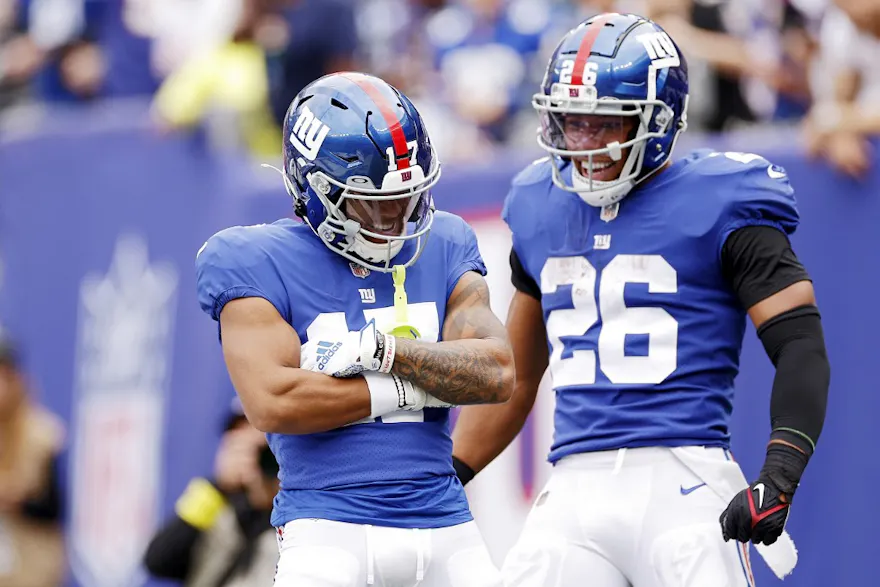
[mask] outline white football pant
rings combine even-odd
[[[519,539],[506,558],[502,570],[506,587],[753,587],[748,545],[723,541],[718,517],[729,503],[723,499],[725,478],[741,478],[742,472],[724,449],[699,447],[665,448],[648,447],[586,453],[565,457],[556,464],[549,481],[536,500]]]
[[[501,574],[492,562],[479,530],[473,521],[449,527],[430,529],[407,529],[354,524],[318,519],[300,519],[289,522],[278,532],[280,555],[274,583],[276,587],[502,587]]]

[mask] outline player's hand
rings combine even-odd
[[[390,368],[390,360],[386,369],[382,359],[388,346],[393,356],[393,343],[389,345],[389,338],[393,341],[393,337],[389,337],[376,330],[375,320],[370,320],[361,330],[348,332],[342,339],[337,340],[317,338],[309,341],[301,347],[301,368],[335,377],[352,377],[367,371],[387,372]]]
[[[758,480],[735,496],[720,517],[723,540],[728,541],[732,539],[745,543],[749,542],[771,545],[778,539],[784,529],[790,509],[791,494],[784,493],[769,477],[759,476]]]
[[[751,542],[769,545],[777,541],[783,531],[788,517],[793,496],[808,459],[805,454],[793,447],[771,442],[764,465],[756,481],[735,496],[720,517],[722,535],[725,541],[732,539],[742,542]]]

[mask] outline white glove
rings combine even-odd
[[[360,331],[350,331],[340,340],[330,340],[319,338],[307,341],[301,348],[301,368],[335,377],[351,377],[369,371],[389,372],[393,363],[395,348],[395,340],[393,336],[386,335],[377,331],[374,320],[370,320]]]
[[[372,372],[364,372],[363,375],[369,388],[371,399],[371,419],[400,410],[409,411],[417,411],[425,407],[428,394],[419,387],[393,374],[384,374]]]
[[[371,414],[373,418],[398,410],[415,411],[424,407],[435,408],[450,408],[456,405],[438,399],[411,382],[402,379],[396,375],[365,371],[361,373],[365,378],[370,389],[372,406]],[[322,373],[316,352],[316,348],[323,348],[313,341],[309,341],[302,347],[301,358],[301,368],[315,372]],[[329,365],[333,361],[333,357],[325,361],[325,365]],[[328,349],[336,348],[339,343],[333,343]],[[328,350],[324,354],[328,354],[332,351]]]

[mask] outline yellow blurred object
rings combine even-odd
[[[179,517],[190,525],[200,530],[206,530],[214,525],[227,503],[223,494],[208,481],[202,478],[194,478],[190,482],[184,492],[177,501],[175,505],[175,511]]]
[[[269,87],[264,54],[259,46],[250,42],[232,42],[192,59],[167,77],[155,96],[153,106],[162,123],[178,128],[199,124],[210,108],[218,108],[236,112],[240,116],[241,127],[240,131],[251,151],[256,155],[277,155],[280,143],[280,130],[272,118],[268,104]]]
[[[395,327],[387,333],[400,338],[415,339],[420,338],[420,333],[415,327],[408,324],[408,303],[405,288],[406,271],[404,266],[397,265],[392,268],[392,275],[395,293],[394,291]]]

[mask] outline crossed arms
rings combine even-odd
[[[367,417],[371,414],[370,391],[363,376],[339,379],[300,369],[301,340],[294,329],[285,321],[269,301],[257,297],[235,299],[225,305],[220,315],[224,359],[249,421],[261,431],[291,434],[310,434],[334,429]],[[460,279],[447,302],[446,318],[443,325],[443,341],[435,343],[398,339],[392,373],[417,385],[437,398],[453,404],[497,403],[506,401],[512,393],[514,376],[513,356],[505,328],[490,309],[488,288],[483,277],[475,272],[467,272]]]

